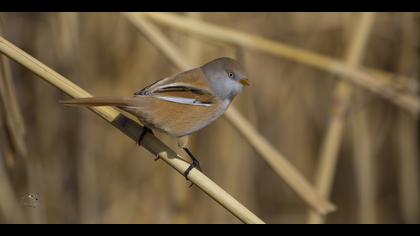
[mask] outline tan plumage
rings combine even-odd
[[[164,132],[172,136],[179,137],[186,136],[203,128],[215,120],[223,114],[231,103],[233,98],[242,90],[242,87],[247,80],[244,76],[244,72],[237,62],[232,59],[226,58],[220,58],[207,63],[206,65],[165,78],[154,83],[137,92],[133,96],[117,97],[103,97],[81,98],[63,101],[60,102],[67,105],[96,106],[114,106],[126,111],[138,117],[141,122],[151,129],[156,129]]]

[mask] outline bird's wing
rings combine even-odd
[[[172,102],[183,104],[201,106],[211,106],[214,102],[215,96],[210,89],[208,82],[201,70],[202,69],[193,69],[179,74],[174,76],[165,78],[154,83],[135,93],[135,95],[140,96],[148,96],[167,101]]]

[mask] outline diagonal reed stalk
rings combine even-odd
[[[338,159],[339,151],[343,135],[344,127],[346,120],[345,114],[350,106],[350,100],[353,92],[352,85],[343,80],[338,83],[334,91],[333,104],[333,111],[331,115],[330,122],[328,126],[326,135],[323,141],[317,170],[315,174],[315,183],[319,192],[325,197],[329,198],[331,191]],[[356,67],[360,64],[374,20],[374,14],[370,13],[364,13],[359,19],[359,23],[355,28],[356,31],[349,47],[346,59],[346,63],[351,67]],[[314,212],[310,212],[308,218],[309,223],[322,223],[325,221],[325,217]]]
[[[68,95],[74,98],[85,97],[91,97],[89,93],[45,65],[17,47],[2,37],[0,37],[0,52],[28,69],[44,80],[48,82]],[[188,179],[240,220],[245,223],[258,223],[262,224],[265,223],[253,213],[241,204],[224,190],[197,169],[192,169],[188,177]],[[126,117],[111,107],[93,107],[89,109],[117,128],[133,140],[137,141],[144,128],[136,122]],[[179,158],[178,154],[153,135],[148,132],[144,138],[142,144],[146,149],[169,165],[181,174],[189,167],[189,164]]]
[[[290,187],[311,207],[321,214],[327,214],[335,209],[334,205],[320,196],[317,192],[299,171],[260,134],[251,124],[235,107],[231,106],[225,114],[225,116],[228,120],[261,156]],[[186,70],[192,67],[179,51],[177,47],[167,38],[152,24],[139,14],[133,13],[123,13],[131,23],[132,23],[166,56],[181,70]]]
[[[377,70],[356,68],[349,66],[346,62],[312,52],[258,36],[242,32],[237,30],[208,23],[177,15],[173,13],[140,13],[144,16],[158,23],[169,26],[174,29],[203,36],[207,38],[215,39],[240,45],[249,49],[259,50],[271,54],[289,59],[310,66],[340,75],[340,78],[347,80],[380,96],[409,111],[414,117],[418,118],[420,111],[420,100],[418,96],[399,92],[396,88],[401,87],[391,80],[392,75]]]

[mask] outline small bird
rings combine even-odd
[[[96,106],[114,106],[136,116],[147,128],[140,136],[138,143],[140,145],[145,133],[154,129],[165,133],[173,137],[180,138],[187,136],[204,128],[221,116],[227,109],[232,102],[235,96],[242,92],[244,86],[249,86],[249,81],[243,68],[236,60],[227,57],[223,57],[211,61],[199,67],[179,73],[175,75],[161,79],[137,92],[132,96],[114,97],[97,97],[79,98],[60,102],[67,105]],[[183,173],[187,179],[188,174],[192,168],[196,167],[201,170],[198,161],[187,147],[182,147],[191,158],[193,162],[188,169]]]

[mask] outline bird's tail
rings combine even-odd
[[[85,98],[79,98],[67,100],[62,100],[58,102],[65,105],[74,106],[130,106],[131,103],[132,105],[133,98],[131,97],[87,97]]]

